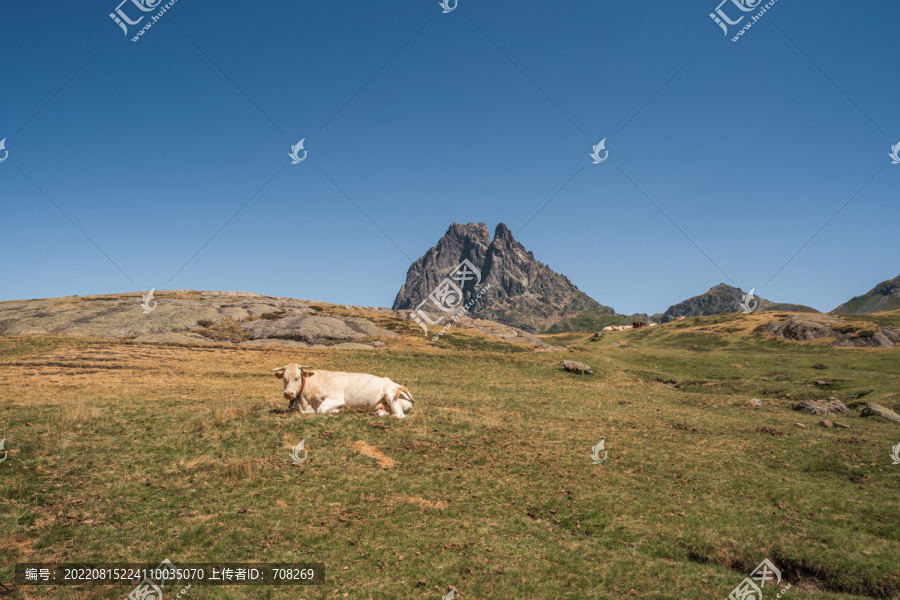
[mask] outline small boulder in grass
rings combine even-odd
[[[802,423],[795,423],[794,426],[798,428],[802,428],[805,429],[805,425]]]
[[[836,421],[833,423],[836,428],[844,428],[848,429],[851,428],[847,425]]]
[[[567,371],[580,374],[588,374],[592,375],[593,371],[591,367],[583,363],[575,361],[562,361],[562,367]]]
[[[842,402],[835,398],[829,398],[822,401],[806,400],[798,401],[794,406],[794,410],[801,410],[812,414],[819,415],[845,413],[850,411]]]
[[[829,420],[823,420],[819,422],[819,425],[825,428],[831,428],[833,427],[833,423]]]
[[[870,403],[861,411],[860,416],[866,417],[873,416],[877,416],[889,421],[890,421],[900,424],[900,414],[880,405],[874,403]]]
[[[760,400],[755,398],[749,400],[748,403],[757,406],[761,406],[761,404],[762,404]]]

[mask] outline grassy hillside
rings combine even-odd
[[[327,584],[322,587],[192,587],[188,598],[280,598],[438,599],[455,585],[458,598],[696,599],[724,598],[767,556],[783,571],[793,599],[900,598],[900,470],[887,455],[900,440],[900,425],[851,415],[832,417],[851,429],[822,429],[818,418],[790,410],[794,399],[835,396],[850,404],[871,401],[900,409],[900,349],[837,349],[824,342],[791,344],[754,332],[773,315],[751,314],[688,319],[659,327],[603,335],[567,334],[544,336],[547,343],[570,346],[570,352],[534,352],[454,329],[435,347],[419,339],[378,351],[167,345],[45,336],[0,338],[0,432],[11,455],[0,467],[0,581],[10,582],[14,562],[63,560],[140,562],[311,561],[325,563]],[[280,383],[268,370],[298,360],[315,368],[379,373],[408,385],[417,400],[414,411],[403,422],[354,414],[315,416],[286,413]],[[132,586],[26,589],[27,598],[123,598]],[[562,358],[587,362],[596,374],[582,377],[559,370]],[[301,467],[291,468],[290,448],[303,438],[310,455]],[[607,461],[593,466],[587,453],[605,436]],[[883,325],[900,315],[871,316]]]
[[[777,303],[766,306],[764,310],[769,311],[791,312],[812,313],[818,313],[819,311],[811,307],[803,305],[787,303]]]
[[[900,276],[893,279],[882,282],[864,295],[855,297],[833,310],[832,313],[844,315],[853,314],[866,314],[878,311],[891,311],[900,309]]]

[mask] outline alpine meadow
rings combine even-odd
[[[900,600],[900,251],[896,243],[900,173],[897,2],[726,0],[664,3],[431,0],[423,3],[277,2],[264,4],[186,0],[100,0],[87,3],[7,3],[0,7],[0,224],[0,600]]]

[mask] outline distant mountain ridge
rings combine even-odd
[[[672,306],[660,317],[660,322],[664,323],[682,317],[710,316],[715,314],[744,312],[743,304],[746,293],[739,288],[720,283],[703,294],[688,299]],[[806,306],[794,304],[775,303],[769,300],[759,297],[754,297],[758,304],[754,309],[753,302],[747,303],[754,311],[779,310],[794,312],[801,312],[818,313],[816,309]]]
[[[415,310],[463,260],[469,260],[481,273],[481,282],[476,286],[474,281],[468,281],[463,288],[463,298],[459,305],[463,305],[475,299],[468,315],[495,321],[531,332],[544,331],[563,320],[588,311],[600,314],[615,315],[615,311],[591,298],[577,288],[570,280],[539,261],[516,240],[505,224],[498,224],[492,241],[485,223],[452,223],[442,238],[409,268],[406,280],[393,302],[393,310]],[[429,301],[421,308],[431,313],[439,311]],[[486,292],[476,298],[478,291],[490,284]]]
[[[393,310],[414,310],[420,307],[427,313],[442,316],[456,311],[444,313],[427,298],[466,259],[481,272],[480,284],[468,280],[462,288],[462,299],[455,306],[461,306],[471,301],[470,316],[494,321],[534,333],[545,333],[600,331],[606,325],[654,321],[663,323],[680,318],[742,312],[745,292],[739,288],[722,283],[701,294],[669,307],[664,313],[650,316],[643,314],[623,315],[593,299],[579,289],[566,277],[540,262],[515,239],[505,224],[498,224],[492,241],[485,223],[452,223],[443,237],[408,269],[406,281],[399,291],[393,304]],[[819,313],[815,308],[797,304],[777,303],[758,297],[755,310]],[[479,297],[477,291],[488,285],[489,289]]]
[[[721,283],[702,294],[687,299],[668,308],[659,319],[664,323],[683,317],[708,316],[723,313],[731,313],[742,312],[741,304],[746,294],[742,289]],[[764,310],[769,305],[775,304],[768,300],[757,297],[759,304],[757,310]]]
[[[900,309],[900,275],[892,279],[882,282],[865,294],[857,296],[835,308],[831,314],[865,314]]]

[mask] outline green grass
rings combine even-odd
[[[751,319],[712,317],[605,335],[595,343],[588,334],[559,334],[546,341],[574,348],[569,353],[510,352],[510,347],[448,331],[439,347],[361,351],[223,347],[195,348],[42,337],[0,339],[0,432],[12,454],[0,467],[0,580],[9,582],[15,562],[48,560],[186,563],[212,561],[325,563],[327,585],[320,587],[192,587],[187,598],[440,598],[452,584],[459,598],[536,598],[724,598],[763,558],[770,557],[794,586],[785,596],[800,599],[900,598],[900,466],[891,466],[890,447],[900,442],[900,425],[850,415],[836,417],[852,429],[820,429],[817,417],[790,410],[795,399],[864,394],[865,400],[896,407],[900,398],[900,350],[838,349],[822,343],[786,343],[752,333]],[[299,360],[320,369],[373,372],[406,384],[416,398],[415,410],[403,422],[354,414],[307,416],[285,413],[280,384],[267,369]],[[123,598],[130,586],[29,589],[28,598]],[[596,375],[577,376],[559,369],[563,358],[591,364]],[[310,458],[292,469],[288,451],[303,438]],[[593,466],[587,453],[604,436],[609,460]],[[396,463],[388,467],[359,450],[362,442]],[[826,390],[813,383],[824,378],[832,383]]]

